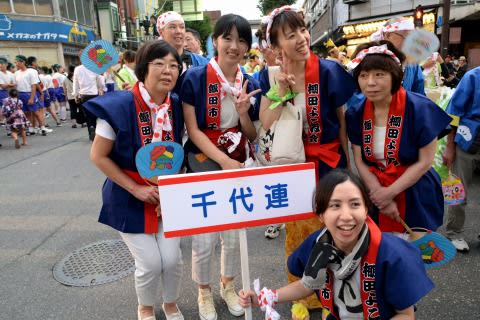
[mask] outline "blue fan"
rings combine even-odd
[[[98,40],[89,44],[83,51],[80,57],[82,64],[89,70],[93,72],[98,74],[102,74],[109,68],[117,63],[119,58],[119,54],[118,53],[111,43],[105,40]]]
[[[162,141],[148,144],[138,150],[135,160],[137,169],[141,177],[145,179],[153,179],[152,182],[156,183],[156,177],[163,175],[169,175],[178,173],[182,165],[184,157],[184,150],[180,144],[173,142]]]
[[[411,244],[415,246],[420,250],[422,258],[424,262],[425,268],[429,269],[435,267],[442,265],[451,260],[456,254],[456,249],[451,242],[446,238],[440,234],[432,231],[420,228],[413,228],[413,234],[417,235],[415,240],[411,241]]]

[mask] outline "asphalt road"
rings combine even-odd
[[[16,150],[11,139],[6,136],[4,127],[0,128],[0,184],[0,319],[136,319],[136,297],[132,275],[108,284],[88,287],[74,287],[62,285],[53,278],[52,269],[56,262],[77,249],[95,242],[111,239],[119,239],[118,232],[96,222],[101,202],[100,189],[104,179],[103,175],[88,159],[90,145],[86,129],[73,129],[68,125],[57,129],[47,137],[38,136],[28,137],[29,146]],[[476,176],[468,211],[466,230],[467,241],[472,245],[470,253],[457,255],[451,263],[428,272],[436,285],[435,289],[418,304],[417,319],[480,319],[480,246],[477,235],[480,230],[480,219],[478,215],[480,178]],[[259,277],[263,285],[274,288],[285,284],[285,269],[283,248],[284,234],[274,240],[266,240],[263,235],[264,228],[252,228],[248,232],[251,278]],[[181,295],[179,305],[186,319],[197,319],[196,290],[191,280],[191,242],[189,238],[183,238],[182,243],[185,264]],[[229,314],[218,293],[218,284],[214,283],[215,300],[219,319],[237,319]],[[288,319],[289,305],[281,305],[278,309],[284,319]],[[158,303],[156,310],[157,319],[165,319]],[[263,319],[262,313],[254,309],[253,319]],[[219,265],[212,271],[219,277]],[[312,319],[320,319],[320,313],[314,313]],[[239,276],[235,281],[239,288],[240,280]]]

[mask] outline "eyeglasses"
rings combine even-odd
[[[179,64],[173,63],[168,64],[164,62],[160,61],[156,61],[158,62],[151,62],[147,63],[163,71],[164,70],[168,68],[169,69],[175,71],[179,71],[180,69],[180,68]]]

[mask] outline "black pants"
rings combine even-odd
[[[83,108],[81,105],[76,103],[75,99],[69,99],[68,101],[70,108],[71,117],[72,121],[74,118],[78,124],[82,124],[85,123],[85,116]]]
[[[85,108],[83,107],[83,103],[98,96],[99,95],[82,95],[81,97],[81,101],[82,107],[84,111],[88,128],[92,127],[95,128],[96,126],[96,116],[94,115]]]

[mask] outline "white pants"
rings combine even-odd
[[[216,243],[220,237],[221,243],[221,275],[227,277],[232,278],[235,276],[239,261],[239,241],[238,230],[230,230],[216,233],[210,233],[192,236],[192,279],[199,285],[208,285],[212,283],[213,256],[214,256]]]
[[[165,238],[163,232],[163,225],[159,220],[159,232],[156,234],[149,234],[119,233],[128,247],[135,261],[135,283],[138,302],[140,305],[153,306],[157,301],[159,285],[161,282],[163,289],[163,302],[168,303],[173,303],[178,300],[183,270],[183,262],[180,247],[180,238]]]

